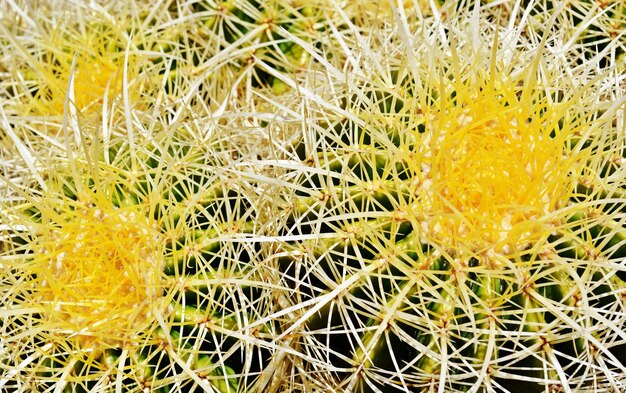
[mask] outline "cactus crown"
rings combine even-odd
[[[566,143],[577,129],[571,124],[558,125],[560,106],[548,102],[548,98],[530,83],[518,88],[519,84],[497,73],[481,80],[453,83],[454,95],[443,93],[437,104],[427,110],[424,126],[427,132],[417,134],[416,147],[409,152],[417,167],[418,195],[414,207],[419,218],[425,220],[425,236],[448,248],[470,252],[483,251],[492,248],[499,253],[508,254],[546,237],[546,222],[541,222],[539,217],[546,215],[565,205],[573,189],[571,174],[580,161],[566,150]]]
[[[61,337],[76,337],[83,348],[112,344],[131,340],[140,327],[150,316],[152,308],[162,308],[161,280],[162,262],[159,250],[159,232],[147,218],[140,206],[116,207],[92,192],[90,197],[82,197],[75,201],[64,196],[58,199],[42,198],[43,203],[57,202],[57,206],[42,206],[42,224],[37,237],[34,260],[28,272],[36,276],[36,289],[33,293],[34,300],[43,306],[45,316]]]
[[[17,89],[23,97],[22,105],[27,108],[15,108],[17,112],[40,116],[61,116],[65,110],[65,101],[71,77],[73,83],[69,91],[71,104],[81,113],[97,112],[106,94],[110,98],[121,91],[124,54],[123,49],[124,45],[116,26],[105,24],[83,27],[82,34],[77,27],[66,23],[61,25],[70,31],[59,33],[59,26],[53,26],[51,21],[43,21],[41,28],[41,36],[32,43],[28,37],[15,36],[16,44],[27,48],[18,54],[19,63],[11,65],[13,73],[22,74],[25,83]],[[134,64],[128,65],[130,77],[134,74]]]

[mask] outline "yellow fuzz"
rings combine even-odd
[[[121,87],[121,76],[122,70],[110,57],[104,56],[99,56],[81,55],[77,60],[74,72],[74,97],[77,110],[83,112],[91,107],[99,108],[102,104],[103,98],[106,92],[110,100],[114,97],[115,91],[119,92]],[[70,72],[68,67],[54,80],[56,91],[64,94],[53,94],[50,101],[49,115],[63,115],[65,91],[68,85]],[[107,84],[109,87],[107,92]]]
[[[124,50],[122,41],[111,28],[99,25],[87,26],[85,33],[75,37],[64,34],[58,35],[51,33],[49,47],[44,47],[37,60],[25,65],[33,70],[27,71],[26,76],[34,86],[34,99],[26,103],[30,113],[42,116],[60,116],[64,114],[66,98],[69,92],[70,100],[79,114],[86,115],[99,112],[106,94],[110,103],[119,95],[123,88]],[[132,81],[138,73],[135,62],[131,55],[128,66],[128,80]],[[69,82],[73,74],[73,91],[69,91]],[[76,55],[76,62],[72,75],[72,64]]]
[[[462,84],[455,86],[456,97],[442,98],[443,104],[427,116],[425,133],[418,136],[418,146],[413,153],[421,168],[416,209],[423,218],[423,229],[426,235],[446,248],[471,253],[491,250],[504,255],[509,255],[548,236],[551,229],[546,217],[566,204],[573,189],[572,174],[580,161],[568,151],[566,141],[573,136],[575,129],[558,127],[557,109],[536,93],[527,95],[502,82],[501,87],[489,82],[478,83],[469,86]]]
[[[126,208],[104,207],[87,201],[55,215],[52,222],[45,222],[39,235],[39,250],[34,260],[32,271],[36,276],[38,302],[44,307],[48,326],[63,339],[74,337],[82,348],[116,344],[129,341],[150,318],[151,310],[161,306],[162,290],[161,280],[162,262],[160,255],[158,230],[137,206]]]

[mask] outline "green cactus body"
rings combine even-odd
[[[113,143],[114,148],[84,145],[86,155],[78,154],[54,164],[45,174],[45,189],[15,186],[22,202],[1,201],[2,223],[10,227],[3,235],[0,259],[3,269],[2,347],[9,357],[0,359],[1,385],[4,389],[53,389],[66,392],[127,391],[179,392],[200,389],[225,393],[243,391],[257,382],[272,353],[263,344],[275,331],[272,322],[259,324],[254,331],[243,328],[264,315],[262,310],[273,302],[266,276],[254,262],[259,250],[251,241],[232,242],[234,238],[255,233],[257,215],[243,181],[236,181],[218,153],[183,130],[162,133],[157,140]]]
[[[276,78],[267,68],[279,73],[292,73],[306,66],[311,54],[290,37],[296,37],[314,47],[319,44],[320,35],[328,23],[324,14],[328,5],[324,0],[306,1],[294,1],[274,0],[261,2],[249,0],[203,0],[193,4],[194,13],[199,16],[202,23],[197,36],[216,53],[235,52],[233,66],[242,70],[252,65],[251,81],[252,85],[270,87],[277,93],[283,92],[287,87],[281,80]],[[257,63],[257,59],[266,64],[262,66]]]
[[[474,51],[472,69],[458,63],[455,56],[467,49],[459,44],[451,57],[433,50],[426,55],[436,59],[417,69],[390,68],[392,78],[356,77],[346,83],[342,111],[332,120],[328,109],[312,110],[318,102],[311,99],[302,143],[293,154],[300,163],[289,175],[298,184],[286,202],[285,239],[292,239],[280,261],[286,274],[296,276],[297,290],[292,303],[303,304],[301,318],[285,332],[298,335],[303,357],[316,359],[303,376],[310,384],[360,392],[490,392],[597,391],[624,388],[626,367],[625,305],[626,281],[622,265],[626,254],[624,179],[624,132],[614,127],[615,112],[602,114],[581,109],[582,95],[593,95],[593,84],[556,100],[538,84],[533,63],[516,69],[514,77]],[[556,85],[560,80],[550,74],[544,77]]]
[[[624,33],[626,26],[626,4],[620,0],[582,0],[565,2],[557,1],[522,1],[520,6],[531,7],[532,23],[537,25],[546,24],[555,11],[559,13],[559,18],[555,19],[555,23],[563,23],[561,17],[571,22],[575,27],[570,30],[571,37],[564,38],[571,39],[581,44],[580,47],[584,53],[584,58],[588,60],[596,57],[605,50],[611,50],[602,56],[601,65],[611,64],[618,57],[624,54],[626,47],[626,37]]]

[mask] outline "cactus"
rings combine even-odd
[[[626,136],[623,129],[624,100],[618,90],[606,92],[608,73],[597,75],[591,69],[569,76],[553,52],[548,36],[536,44],[513,31],[494,31],[485,25],[484,14],[461,17],[442,23],[432,21],[408,37],[406,31],[388,37],[388,46],[355,49],[350,58],[363,60],[341,74],[328,65],[328,82],[340,96],[304,98],[307,117],[301,119],[302,139],[278,166],[284,166],[286,188],[281,221],[283,245],[278,257],[285,275],[293,278],[292,305],[300,315],[281,335],[299,336],[303,383],[317,390],[368,392],[542,392],[623,391],[626,386],[626,275],[623,267],[626,256],[626,185],[624,171]]]
[[[214,112],[235,96],[250,101],[250,88],[271,88],[275,94],[288,89],[276,75],[300,73],[307,68],[310,58],[310,48],[319,47],[325,30],[332,21],[325,18],[333,12],[327,0],[308,2],[276,0],[261,3],[247,0],[227,1],[200,0],[186,3],[170,2],[167,7],[153,7],[148,3],[118,4],[108,9],[92,3],[56,8],[44,3],[37,17],[21,18],[33,12],[30,5],[7,5],[8,12],[0,18],[0,40],[3,44],[0,62],[0,96],[7,100],[6,110],[10,115],[43,117],[56,120],[66,112],[94,121],[102,114],[102,106],[106,101],[108,113],[116,113],[115,108],[131,107],[147,113],[157,110],[176,113],[195,107]],[[60,133],[56,129],[48,134]],[[70,97],[66,108],[66,96]]]
[[[254,202],[254,191],[229,163],[232,153],[219,140],[205,139],[185,128],[156,131],[150,138],[114,134],[109,141],[83,139],[82,153],[69,151],[51,158],[44,169],[30,176],[18,171],[12,178],[2,177],[2,186],[11,192],[0,199],[1,229],[2,301],[0,331],[0,389],[12,391],[50,390],[67,392],[130,391],[180,392],[198,389],[224,393],[246,391],[268,383],[271,373],[264,372],[273,355],[269,341],[278,328],[274,320],[259,323],[255,330],[246,327],[272,312],[278,287],[272,282],[272,270],[260,262],[254,236],[260,216]]]
[[[626,198],[623,69],[615,58],[623,52],[623,36],[609,43],[605,22],[621,24],[622,4],[609,5],[596,20],[584,13],[604,7],[590,2],[394,1],[207,0],[117,3],[105,7],[93,2],[57,8],[45,2],[36,17],[31,2],[0,1],[8,11],[0,16],[0,98],[0,240],[0,390],[72,392],[321,392],[617,392],[626,389]]]

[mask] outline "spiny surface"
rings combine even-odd
[[[328,82],[309,85],[311,91],[302,104],[302,139],[285,160],[274,164],[285,169],[284,179],[293,185],[291,195],[283,202],[281,265],[294,290],[291,310],[300,316],[283,333],[297,336],[302,356],[293,358],[305,364],[302,385],[358,391],[512,392],[620,390],[626,385],[625,288],[623,265],[626,256],[624,163],[626,138],[623,129],[621,88],[612,84],[614,69],[579,68],[573,79],[566,71],[572,70],[553,56],[559,37],[534,41],[543,31],[498,30],[468,13],[418,29],[410,35],[402,28],[387,33],[385,46],[361,47],[348,56],[353,72],[338,71],[343,65],[326,63]],[[342,86],[329,93],[323,86]]]
[[[0,289],[3,299],[1,332],[3,356],[0,360],[0,387],[25,391],[27,386],[84,391],[110,390],[122,383],[127,391],[159,390],[184,391],[200,386],[224,392],[266,386],[277,367],[269,341],[278,327],[271,318],[276,295],[281,293],[271,266],[262,264],[254,237],[257,210],[251,204],[253,192],[226,163],[232,152],[222,150],[192,132],[179,129],[156,134],[148,140],[137,137],[132,145],[117,134],[106,144],[84,142],[82,151],[54,157],[45,171],[40,172],[42,184],[22,178],[3,179],[4,185],[16,196],[0,199],[2,230],[0,261],[3,271]],[[237,236],[252,238],[234,241]]]

